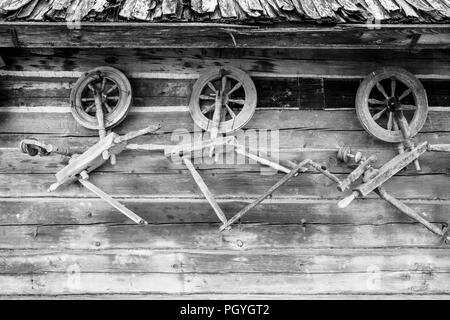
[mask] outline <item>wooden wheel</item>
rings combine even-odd
[[[71,111],[76,121],[84,127],[95,130],[99,129],[99,125],[96,116],[95,92],[99,93],[104,116],[105,129],[113,127],[122,121],[126,116],[131,106],[132,96],[131,86],[125,75],[117,69],[110,67],[99,67],[89,71],[79,78],[72,89],[70,98],[71,104]]]
[[[358,89],[356,99],[356,109],[357,115],[364,129],[373,136],[384,141],[394,143],[400,142],[404,140],[403,134],[399,129],[395,115],[395,111],[401,110],[408,122],[411,137],[417,134],[423,126],[426,120],[428,109],[428,103],[426,93],[424,88],[420,82],[414,75],[403,69],[399,68],[388,67],[373,72],[364,79]]]
[[[211,131],[214,126],[214,114],[217,107],[220,109],[218,132],[225,133],[234,131],[244,126],[251,118],[254,113],[256,107],[257,99],[256,89],[252,80],[244,71],[233,67],[222,67],[211,70],[200,76],[194,85],[190,101],[189,107],[191,115],[194,121],[198,126],[207,131]]]

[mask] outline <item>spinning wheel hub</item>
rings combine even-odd
[[[394,112],[400,109],[401,108],[400,101],[397,96],[392,96],[394,97],[390,97],[387,101],[387,108],[389,112]]]

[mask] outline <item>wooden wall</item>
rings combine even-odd
[[[6,65],[0,72],[0,297],[65,296],[156,298],[175,297],[289,298],[401,296],[406,297],[445,297],[450,291],[450,259],[447,246],[440,246],[436,236],[372,195],[368,199],[356,201],[345,210],[337,209],[337,200],[342,196],[326,178],[314,173],[303,174],[282,187],[271,199],[251,212],[229,232],[219,233],[217,219],[185,168],[169,161],[161,155],[127,151],[120,155],[116,166],[106,165],[90,176],[93,182],[151,222],[146,226],[133,224],[76,183],[49,195],[46,190],[54,180],[53,174],[68,161],[64,157],[31,158],[18,152],[18,142],[27,136],[81,149],[96,142],[96,133],[80,127],[69,113],[68,100],[72,85],[82,72],[100,65],[114,66],[124,71],[130,79],[135,97],[133,110],[115,132],[122,133],[158,122],[163,126],[157,135],[143,137],[139,141],[171,143],[171,132],[178,128],[193,130],[193,122],[187,110],[191,89],[198,75],[209,67],[231,64],[249,72],[256,84],[259,98],[258,109],[246,128],[261,129],[280,129],[281,158],[297,160],[312,156],[343,177],[350,169],[338,163],[333,152],[299,153],[293,149],[303,147],[332,148],[345,143],[367,154],[376,153],[381,165],[396,153],[393,146],[371,138],[360,126],[354,110],[354,97],[361,78],[378,67],[388,65],[404,67],[418,76],[426,88],[431,108],[427,121],[417,139],[437,143],[450,143],[450,50],[425,50],[417,52],[374,50],[209,50],[43,49],[4,49],[1,53]],[[429,154],[421,157],[422,173],[406,170],[387,182],[386,189],[438,223],[449,222],[450,203],[449,154]],[[262,175],[258,164],[222,165],[198,164],[200,172],[229,217],[281,178],[282,174]]]

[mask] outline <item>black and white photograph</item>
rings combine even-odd
[[[450,289],[450,0],[0,0],[0,300],[179,300],[168,319],[200,318],[275,316],[272,300],[449,300]],[[208,305],[201,301],[223,301],[220,305]]]

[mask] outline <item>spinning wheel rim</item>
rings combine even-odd
[[[72,89],[70,98],[71,104],[71,112],[77,122],[88,129],[98,130],[99,126],[95,113],[92,115],[87,112],[86,103],[86,94],[89,90],[90,85],[101,82],[105,79],[114,85],[103,88],[104,100],[108,101],[109,94],[116,92],[118,94],[115,105],[110,107],[112,111],[106,110],[106,105],[102,102],[104,117],[105,129],[113,127],[119,124],[127,115],[131,106],[132,96],[131,86],[125,75],[120,71],[111,67],[98,67],[87,72],[79,78]],[[107,94],[107,91],[114,87],[116,88]],[[89,97],[91,105],[93,98]],[[104,87],[103,82],[100,87]],[[93,110],[96,110],[94,105]]]
[[[420,81],[411,73],[401,68],[388,67],[374,71],[365,78],[360,85],[356,97],[355,105],[358,118],[361,124],[366,131],[373,136],[383,141],[394,143],[401,142],[405,139],[399,129],[394,127],[395,118],[391,118],[391,131],[382,127],[376,122],[381,116],[374,120],[376,114],[372,115],[369,106],[369,100],[376,100],[369,97],[374,90],[381,90],[376,86],[382,81],[392,79],[404,85],[410,92],[405,91],[399,95],[407,94],[402,99],[410,95],[413,97],[415,110],[412,118],[409,122],[409,128],[412,136],[415,136],[421,129],[425,123],[428,111],[428,105],[427,96],[424,88]],[[394,117],[393,113],[388,106],[388,102],[399,97],[392,94],[391,89],[381,88],[389,98],[386,98],[378,114],[382,114],[384,107],[388,116]]]
[[[202,111],[202,107],[200,102],[202,93],[209,83],[220,80],[223,75],[241,84],[245,94],[245,101],[240,111],[236,114],[234,118],[224,121],[220,121],[219,129],[219,133],[227,133],[235,131],[246,125],[250,120],[255,112],[257,101],[256,87],[248,74],[241,70],[233,67],[217,67],[201,75],[199,79],[194,84],[189,105],[189,111],[195,123],[203,130],[210,131],[213,125],[212,120],[207,117]]]

